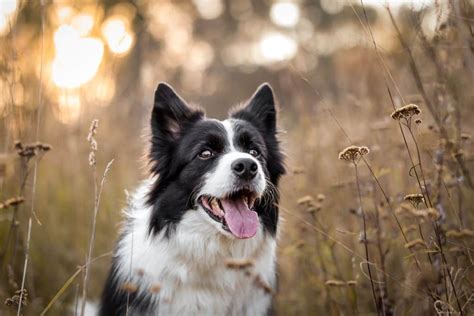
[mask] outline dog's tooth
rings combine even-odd
[[[249,208],[252,208],[254,205],[256,198],[252,196],[250,199],[249,206]]]

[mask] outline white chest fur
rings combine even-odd
[[[271,287],[275,287],[275,258],[276,242],[274,238],[260,229],[254,237],[244,240],[232,239],[220,233],[202,216],[208,216],[201,212],[190,210],[183,217],[169,237],[164,236],[164,231],[155,236],[148,235],[151,210],[144,202],[149,183],[145,183],[132,198],[129,208],[126,212],[128,217],[125,230],[116,250],[117,262],[117,275],[119,282],[128,283],[138,286],[139,293],[150,293],[153,302],[152,315],[264,315],[271,302],[271,296],[254,282],[256,276]],[[249,270],[251,274],[227,267],[226,262],[236,259],[252,259],[253,265]]]

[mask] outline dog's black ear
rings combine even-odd
[[[276,133],[276,109],[273,91],[271,87],[267,82],[259,86],[254,94],[243,108],[232,114],[232,117],[237,118],[245,119],[252,122],[263,129],[263,131],[272,134]]]
[[[151,131],[152,133],[150,157],[153,163],[152,170],[153,173],[160,173],[166,169],[171,157],[176,144],[186,127],[203,118],[204,112],[200,110],[189,107],[183,99],[174,91],[172,87],[165,83],[159,83],[154,95],[154,105],[151,118]]]
[[[188,123],[196,120],[202,117],[202,111],[191,109],[181,97],[176,93],[172,87],[167,84],[162,82],[158,86],[155,92],[154,101],[154,106],[151,121],[152,131],[153,137],[164,138],[168,140],[176,140],[179,136],[183,129]]]

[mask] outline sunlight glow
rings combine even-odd
[[[72,21],[71,26],[75,28],[78,32],[80,36],[84,36],[88,35],[91,31],[93,27],[94,23],[94,18],[92,15],[88,14],[80,14],[76,16],[75,16],[73,20]]]
[[[52,64],[52,80],[58,87],[67,88],[76,88],[91,80],[96,74],[101,63],[104,51],[103,43],[100,39],[89,37],[82,38],[76,29],[68,25],[62,25],[57,30],[54,35],[55,53],[55,57]]]
[[[222,1],[223,0],[193,0],[193,4],[194,3],[199,14],[201,18],[208,20],[214,19],[218,17],[222,14],[224,7]]]
[[[270,13],[270,17],[272,21],[276,24],[280,26],[287,27],[291,27],[295,26],[298,22],[300,18],[300,8],[296,3],[292,2],[276,2],[271,6]]]
[[[134,41],[134,37],[128,28],[128,23],[121,17],[112,17],[107,19],[104,23],[102,27],[102,33],[106,40],[108,46],[112,53],[119,55],[123,55],[127,53],[131,48]]]
[[[363,0],[364,5],[375,6],[380,6],[378,7],[386,6],[387,4],[391,7],[399,7],[405,5],[406,5],[415,10],[420,10],[423,8],[431,5],[434,4],[435,0]],[[353,2],[355,2],[360,4],[360,0],[357,0]]]
[[[58,106],[54,112],[55,117],[61,122],[65,124],[69,124],[73,123],[77,121],[80,115],[81,107],[81,102],[80,97],[77,92],[64,90],[66,91],[62,91],[58,98]]]
[[[278,62],[288,60],[292,58],[296,55],[298,48],[296,41],[290,37],[285,35],[281,33],[268,33],[263,36],[259,44],[259,49],[264,61],[270,63],[274,62]]]
[[[18,6],[18,2],[15,0],[1,0],[0,3],[0,36],[6,34],[9,29],[9,24],[11,23],[16,11]]]

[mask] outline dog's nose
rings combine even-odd
[[[233,173],[240,178],[244,180],[250,180],[254,178],[256,176],[258,169],[257,163],[252,159],[246,158],[242,158],[234,161],[231,166]]]

